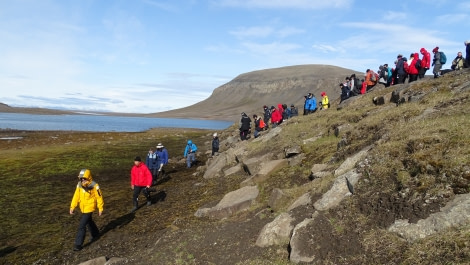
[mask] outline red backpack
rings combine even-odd
[[[262,130],[265,126],[265,124],[262,118],[261,120],[260,118],[259,122],[259,126]]]

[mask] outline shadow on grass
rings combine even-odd
[[[128,224],[135,218],[135,214],[133,213],[128,213],[110,222],[101,230],[100,235],[103,235],[112,230],[116,228],[121,228],[127,225]]]
[[[0,257],[3,257],[15,251],[16,251],[17,247],[9,246],[6,247],[1,249],[0,250]]]

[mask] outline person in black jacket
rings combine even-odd
[[[219,152],[219,139],[216,131],[213,135],[212,144],[212,156],[213,156],[217,153]]]
[[[263,112],[263,120],[265,124],[265,126],[264,130],[270,129],[269,128],[269,123],[271,116],[271,112],[269,108],[265,105],[263,107],[264,114]]]
[[[252,120],[248,117],[246,113],[242,112],[241,114],[241,118],[239,128],[241,141],[246,140],[250,137],[249,136],[251,128],[251,124]]]

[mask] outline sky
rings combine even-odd
[[[464,40],[470,40],[470,0],[411,0],[381,1],[359,0],[104,0],[0,0],[0,102],[15,107],[36,107],[74,110],[137,113],[152,113],[185,107],[207,99],[216,88],[247,72],[293,65],[314,64],[327,64],[363,72],[369,68],[374,70],[384,63],[392,65],[398,53],[408,56],[423,47],[430,51],[438,45],[451,61],[460,50],[465,53]]]

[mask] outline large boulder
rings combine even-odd
[[[338,205],[345,197],[351,195],[350,189],[357,183],[361,175],[354,169],[353,169],[348,172],[342,175],[338,176],[335,180],[331,189],[324,193],[320,199],[314,203],[315,209],[320,210],[327,210],[333,207]]]
[[[287,213],[282,213],[273,220],[273,221],[265,225],[261,231],[256,241],[256,245],[260,247],[265,247],[273,245],[279,245],[284,243],[288,243],[291,235],[291,233],[294,227],[292,223],[295,220]]]
[[[446,206],[442,208],[440,212],[431,214],[428,218],[419,220],[417,223],[409,223],[408,220],[397,220],[389,227],[389,231],[397,233],[402,237],[412,242],[413,241],[424,238],[428,236],[450,228],[462,226],[470,224],[470,194],[456,195],[453,201],[449,202]]]
[[[276,171],[288,165],[288,160],[286,159],[278,159],[280,160],[276,160],[268,161],[264,162],[260,165],[261,167],[257,174],[254,175],[249,178],[241,183],[241,186],[255,185],[255,184],[263,182],[268,178],[271,173]]]
[[[303,262],[305,263],[314,262],[315,256],[313,249],[315,249],[315,244],[314,240],[309,235],[308,231],[313,222],[314,218],[318,217],[318,212],[315,212],[312,216],[312,218],[307,218],[295,226],[290,241],[290,246],[291,250],[290,255],[290,261],[297,263]]]
[[[231,192],[225,195],[221,201],[215,206],[211,208],[203,208],[199,209],[194,215],[198,217],[203,217],[205,216],[216,219],[221,219],[229,217],[241,211],[248,209],[259,195],[259,191],[257,186],[247,186]]]

